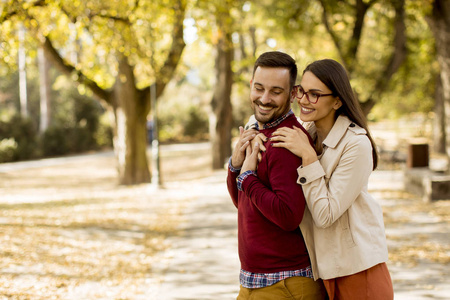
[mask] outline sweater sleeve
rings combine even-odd
[[[303,194],[301,186],[296,183],[297,176],[296,167],[301,163],[301,159],[297,157],[289,151],[283,148],[277,148],[271,147],[266,151],[267,159],[267,169],[270,186],[266,186],[258,177],[250,175],[242,183],[242,188],[246,195],[260,212],[269,220],[284,230],[289,231],[295,230],[301,224],[306,203]]]
[[[234,205],[235,205],[237,209],[238,206],[238,195],[237,178],[239,175],[239,171],[232,170],[229,165],[228,169],[227,182],[227,188]]]

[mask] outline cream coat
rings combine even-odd
[[[354,274],[388,260],[388,254],[381,206],[375,200],[368,192],[368,180],[373,168],[372,157],[372,147],[364,129],[353,123],[346,116],[339,116],[330,132],[323,143],[324,150],[318,161],[304,167],[300,166],[297,171],[299,176],[297,183],[302,185],[303,190],[309,210],[305,210],[304,218],[300,226],[310,255],[315,278],[329,279]],[[314,139],[315,133],[315,128],[313,124],[308,130]]]

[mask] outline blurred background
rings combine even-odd
[[[225,0],[108,0],[0,0],[0,239],[2,243],[0,286],[2,299],[69,299],[131,299],[148,294],[148,286],[160,281],[148,275],[155,264],[155,254],[168,247],[165,243],[182,222],[183,210],[202,191],[209,191],[224,203],[228,203],[223,172],[239,129],[252,113],[249,100],[249,85],[255,60],[263,51],[284,51],[296,59],[300,76],[305,66],[317,59],[332,58],[343,64],[349,73],[354,90],[370,123],[381,157],[378,173],[374,173],[371,189],[384,205],[395,289],[407,293],[419,284],[415,276],[431,265],[421,263],[425,260],[437,268],[420,286],[424,294],[436,288],[436,281],[448,290],[446,267],[450,262],[448,201],[435,201],[449,198],[450,120],[450,0],[262,0],[255,1]],[[437,196],[427,191],[422,180],[431,173],[443,176],[429,184],[436,184]],[[38,168],[13,163],[63,157],[65,165],[49,160]],[[230,240],[234,242],[234,209],[227,218],[220,214],[213,220],[229,219]],[[192,181],[215,173],[222,172],[220,176],[205,183]],[[417,231],[430,222],[438,225],[426,229],[433,237]],[[239,286],[233,281],[226,289],[233,295]],[[167,189],[150,189],[148,183],[165,185]],[[176,269],[174,273],[194,276],[189,271]],[[196,295],[191,299],[213,299]],[[231,264],[233,276],[238,266]],[[215,264],[205,262],[203,269]],[[404,176],[409,183],[403,188]],[[298,115],[298,105],[292,107]]]
[[[251,113],[248,98],[248,89],[255,58],[265,51],[276,50],[287,52],[297,60],[300,72],[310,62],[323,58],[333,58],[344,64],[350,75],[353,87],[370,121],[402,122],[415,121],[409,136],[425,138],[434,151],[448,157],[450,107],[448,2],[427,0],[277,1],[222,1],[184,0],[140,1],[136,0],[112,1],[16,1],[0,0],[0,163],[62,155],[114,147],[118,160],[119,184],[133,184],[151,181],[151,173],[145,150],[153,136],[161,143],[210,141],[213,149],[212,168],[221,168],[231,153],[231,138],[237,134],[237,127],[245,123]]]

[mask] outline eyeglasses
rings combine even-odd
[[[310,103],[315,104],[316,104],[321,96],[329,96],[333,95],[333,93],[327,94],[321,94],[314,92],[310,92],[312,91],[305,92],[305,90],[299,85],[297,85],[293,87],[293,91],[295,95],[298,99],[302,99],[305,94],[307,99]]]

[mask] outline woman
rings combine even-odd
[[[303,223],[312,222],[314,226],[300,226],[306,242],[315,246],[310,252],[313,268],[317,277],[322,278],[330,299],[393,299],[393,288],[389,272],[385,263],[388,259],[388,253],[381,207],[368,193],[368,178],[377,165],[377,153],[375,144],[368,130],[364,115],[353,93],[346,70],[336,61],[328,59],[313,62],[304,69],[301,84],[294,89],[301,110],[300,117],[303,122],[308,122],[306,126],[315,144],[315,150],[308,141],[308,137],[298,128],[280,128],[269,138],[274,147],[283,147],[302,158],[302,164],[298,169],[298,184],[302,185],[309,210],[305,214]],[[255,151],[263,147],[260,142],[249,157],[253,162],[243,164],[253,166],[256,159]],[[268,139],[263,135],[262,140]]]

